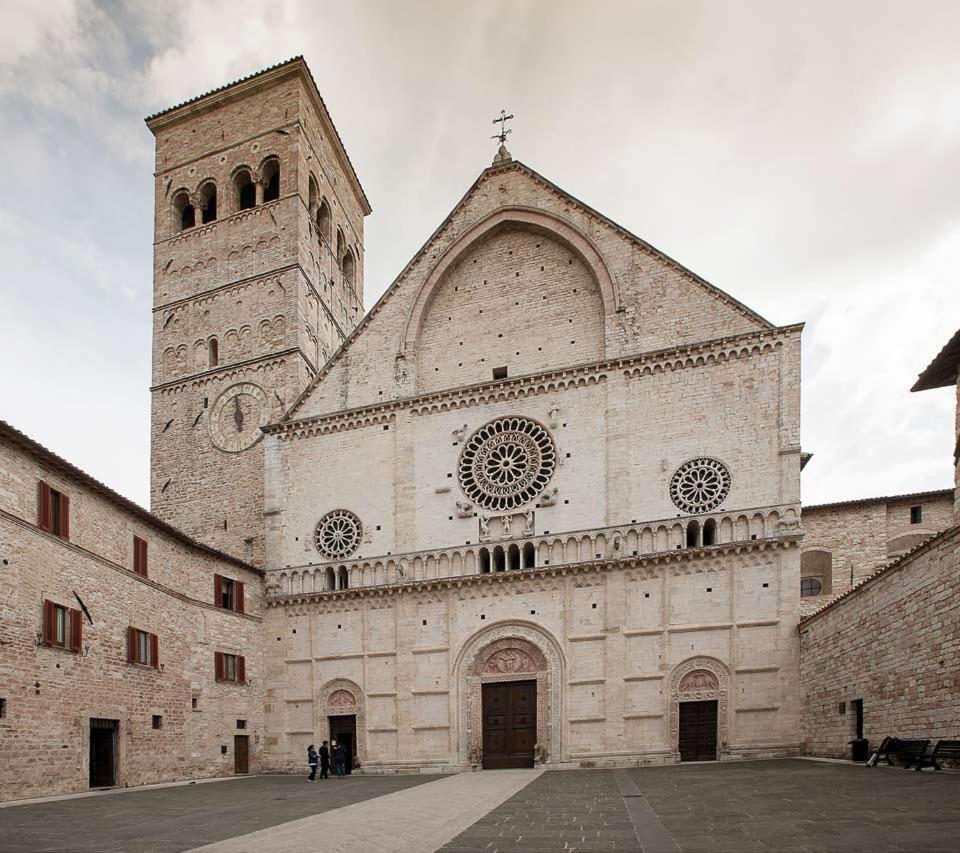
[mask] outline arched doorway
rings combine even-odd
[[[729,674],[725,665],[713,658],[695,657],[682,663],[675,668],[671,676],[671,698],[670,705],[671,745],[676,758],[681,761],[716,760],[728,749]]]
[[[366,731],[363,695],[358,685],[347,679],[333,679],[321,688],[316,705],[318,718],[315,729],[321,741],[325,739],[331,743],[335,741],[342,743],[348,752],[347,772],[360,767],[367,759],[365,735]]]
[[[537,626],[520,623],[506,623],[481,631],[465,644],[458,657],[459,754],[461,763],[488,768],[533,766],[561,758],[560,726],[561,712],[560,688],[562,663],[558,644]]]

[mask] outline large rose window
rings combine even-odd
[[[548,431],[541,424],[528,418],[505,416],[491,421],[472,434],[464,446],[458,465],[459,484],[466,496],[483,508],[499,511],[513,510],[534,499],[544,490],[554,471],[557,459],[556,447]]]
[[[690,514],[709,512],[720,506],[730,492],[731,476],[726,466],[717,459],[702,457],[687,461],[676,470],[670,482],[670,498],[679,509]]]
[[[330,512],[323,516],[316,526],[314,533],[314,542],[317,549],[320,553],[331,559],[340,559],[350,556],[358,547],[361,541],[362,527],[359,518],[353,513],[344,509],[339,509]]]

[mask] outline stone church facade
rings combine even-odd
[[[0,628],[0,798],[172,780],[233,772],[302,770],[306,744],[337,737],[363,772],[451,772],[468,768],[617,766],[799,754],[807,743],[835,755],[848,731],[830,716],[849,680],[829,661],[848,626],[873,623],[855,608],[860,588],[897,591],[883,580],[861,584],[883,560],[908,552],[886,576],[929,563],[954,533],[916,545],[955,524],[947,491],[817,508],[805,538],[800,509],[800,325],[776,326],[501,150],[374,306],[364,314],[364,219],[371,207],[307,67],[299,57],[148,118],[157,143],[150,514],[132,504],[10,427],[0,423],[0,519],[1,583],[11,615]],[[839,608],[819,610],[806,637],[808,683],[801,685],[801,577],[808,588],[805,615],[850,588]],[[927,372],[926,388],[956,381],[956,339]]]
[[[309,741],[339,735],[369,772],[414,767],[611,764],[790,754],[798,751],[799,398],[800,326],[777,327],[501,151],[369,313],[362,317],[362,216],[370,210],[304,62],[296,60],[148,119],[157,139],[153,457],[154,512],[198,537],[265,568],[265,765],[296,768]]]

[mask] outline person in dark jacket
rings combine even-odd
[[[320,772],[320,779],[329,779],[330,759],[330,752],[326,740],[324,740],[319,750]]]
[[[307,749],[308,766],[310,767],[310,773],[307,781],[314,782],[317,770],[318,762],[318,754],[315,749],[313,744],[310,744]]]
[[[346,751],[341,743],[334,744],[333,755],[334,765],[335,765],[337,776],[341,780],[345,775]]]

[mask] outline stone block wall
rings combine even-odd
[[[855,736],[854,699],[863,701],[864,734],[875,746],[887,735],[905,738],[960,738],[960,705],[956,702],[960,684],[960,529],[954,526],[832,604],[800,622],[800,661],[803,738],[807,754],[836,757],[850,757],[849,740]]]
[[[0,724],[0,800],[82,791],[89,788],[91,718],[118,721],[116,783],[121,786],[234,774],[234,736],[249,737],[251,771],[260,767],[264,670],[262,624],[263,580],[258,571],[197,545],[106,493],[104,489],[45,453],[27,449],[22,440],[8,440],[6,431],[0,442],[0,695],[5,704]],[[76,652],[43,644],[43,601],[83,611],[82,647]],[[41,479],[70,498],[70,541],[37,528],[38,483]],[[127,631],[130,626],[158,636],[158,668],[127,663]],[[214,606],[214,573],[245,583],[245,613],[230,612]],[[217,682],[214,656],[217,651],[245,656],[247,684]],[[133,573],[133,536],[147,541],[147,578]]]

